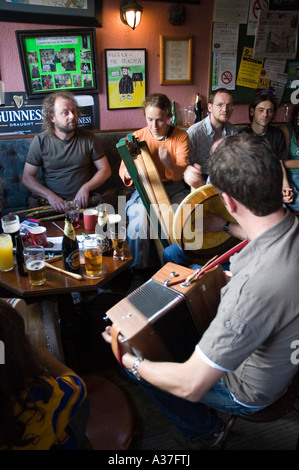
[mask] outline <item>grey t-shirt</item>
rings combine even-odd
[[[50,136],[43,132],[35,136],[30,146],[26,159],[29,164],[42,168],[44,182],[45,186],[64,199],[73,199],[80,187],[85,183],[90,180],[96,171],[96,168],[93,162],[103,157],[105,154],[101,144],[97,138],[90,132],[84,129],[78,128],[73,137],[69,140],[64,141],[55,136]]]
[[[221,301],[215,318],[203,336],[196,348],[201,357],[212,366],[226,371],[226,382],[234,397],[243,404],[251,406],[265,406],[273,402],[282,395],[294,376],[298,365],[291,362],[292,342],[299,338],[299,291],[298,287],[299,271],[299,235],[298,220],[287,210],[284,219],[252,241],[239,253],[232,257],[230,268],[233,276],[221,293]]]

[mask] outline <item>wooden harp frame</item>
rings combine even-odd
[[[145,141],[139,142],[134,136],[130,135],[120,140],[116,146],[139,194],[144,205],[152,227],[155,231],[163,249],[175,242],[173,234],[173,220],[174,214],[168,196],[162,183],[157,169],[151,157],[149,150]]]

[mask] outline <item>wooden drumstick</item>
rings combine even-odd
[[[82,280],[83,278],[84,277],[79,274],[73,273],[62,269],[54,266],[52,264],[45,262],[45,266],[52,269],[62,273],[70,276],[78,280]]]

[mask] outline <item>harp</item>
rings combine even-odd
[[[151,226],[156,233],[159,244],[158,251],[161,253],[165,247],[175,242],[173,234],[173,221],[174,215],[167,192],[166,192],[157,169],[151,157],[149,150],[145,141],[139,142],[133,135],[130,135],[120,140],[116,146],[122,158],[145,207]]]

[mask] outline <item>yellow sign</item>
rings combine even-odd
[[[257,88],[259,83],[262,68],[263,64],[263,59],[257,59],[253,58],[253,48],[244,47],[241,61],[238,73],[237,80],[236,84],[240,86],[251,88]]]

